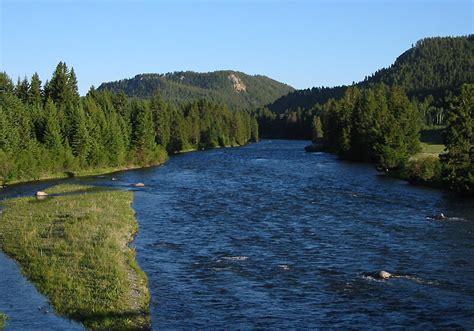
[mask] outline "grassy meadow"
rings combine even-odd
[[[433,156],[437,157],[444,152],[445,146],[443,142],[442,132],[444,128],[439,128],[427,129],[420,131],[420,138],[421,152],[416,155],[415,157]]]
[[[51,195],[41,200],[34,197],[27,197],[5,200],[0,229],[0,248],[20,263],[23,272],[51,302],[57,313],[82,322],[88,329],[150,329],[149,304],[150,299],[146,276],[139,267],[135,259],[135,252],[129,245],[139,228],[131,205],[133,198],[133,192],[122,191],[88,186],[70,185],[58,185],[45,190]]]
[[[0,312],[0,330],[3,330],[6,324],[6,322],[8,318],[6,314]]]

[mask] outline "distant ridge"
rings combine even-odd
[[[167,100],[177,103],[181,103],[197,99],[203,98],[226,105],[231,109],[254,109],[274,101],[280,97],[294,91],[292,87],[262,75],[249,75],[236,71],[225,70],[205,73],[201,73],[190,71],[183,71],[164,74],[139,74],[132,78],[111,82],[102,83],[97,90],[110,90],[114,92],[122,91],[128,96],[133,97],[148,98],[159,92]]]
[[[409,96],[421,100],[430,95],[434,97],[435,102],[443,102],[445,95],[451,92],[457,92],[463,83],[474,83],[474,35],[455,37],[440,37],[426,38],[419,41],[411,48],[400,55],[391,66],[379,70],[364,80],[356,84],[360,87],[367,87],[379,83],[383,83],[390,86],[397,85],[403,88]],[[270,110],[278,113],[299,108],[309,109],[317,103],[322,104],[326,102],[331,98],[340,99],[348,86],[338,86],[329,88],[324,87],[298,90],[292,92],[267,105]]]

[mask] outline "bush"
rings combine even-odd
[[[442,166],[440,161],[438,157],[434,156],[427,156],[420,158],[413,158],[408,161],[404,166],[403,173],[404,177],[410,180],[420,182],[438,182],[441,180],[442,170]]]

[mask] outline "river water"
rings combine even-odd
[[[190,153],[173,157],[162,167],[138,170],[97,178],[68,181],[130,188],[131,183],[144,182],[146,186],[135,191],[134,206],[141,229],[135,241],[139,264],[148,276],[152,299],[152,320],[154,329],[257,328],[388,328],[474,328],[474,202],[435,190],[413,186],[402,181],[381,176],[370,165],[338,161],[333,155],[321,153],[308,154],[303,151],[306,141],[265,141],[245,147]],[[14,297],[16,289],[0,282],[0,310],[11,315],[10,329],[28,328],[28,321],[22,322],[25,311],[7,305],[8,297]],[[53,184],[53,182],[15,186],[1,193],[1,198],[26,194]],[[381,281],[369,275],[385,269],[396,277]],[[57,321],[45,325],[67,328],[70,322],[56,317]],[[426,217],[441,212],[451,218],[442,221]],[[24,299],[23,307],[37,310],[36,304]],[[113,175],[118,181],[110,181]]]

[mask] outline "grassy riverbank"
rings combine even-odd
[[[136,263],[134,250],[128,246],[139,228],[131,205],[134,194],[130,192],[75,185],[58,185],[45,190],[51,195],[42,201],[32,197],[6,200],[0,225],[0,248],[19,262],[25,275],[48,297],[58,313],[82,322],[88,329],[146,329],[150,328],[149,305],[149,294],[146,276]]]
[[[8,318],[6,314],[0,312],[0,330],[3,330],[6,324],[6,322]]]

